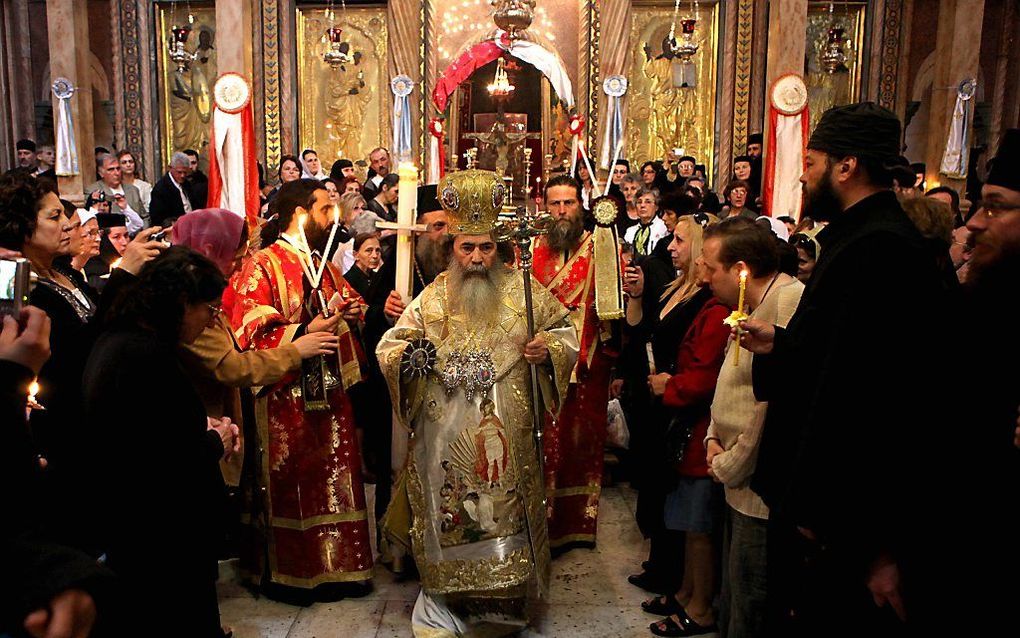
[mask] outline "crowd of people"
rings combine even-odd
[[[1020,130],[1006,131],[980,192],[964,193],[942,186],[926,191],[900,155],[901,124],[891,112],[866,102],[824,113],[807,145],[800,219],[770,217],[761,200],[762,139],[753,135],[714,193],[699,158],[673,155],[632,168],[620,159],[607,174],[616,220],[596,219],[600,188],[585,164],[549,180],[539,200],[553,222],[535,246],[534,275],[549,341],[530,341],[517,356],[547,371],[555,396],[545,417],[544,484],[549,547],[557,553],[616,541],[596,534],[609,401],[619,400],[631,435],[618,475],[638,490],[636,521],[651,550],[630,583],[655,595],[642,604],[652,635],[798,636],[889,635],[1006,625],[1016,593],[1010,549],[1016,541],[1020,388],[1010,366],[1017,347],[1006,331],[1017,300],[1009,291],[1020,268]],[[391,415],[412,411],[441,432],[443,409],[393,380],[405,331],[448,332],[422,292],[450,288],[516,259],[513,249],[470,227],[436,185],[418,187],[412,302],[398,294],[394,232],[376,224],[397,219],[398,187],[386,148],[371,151],[364,180],[349,159],[325,166],[313,148],[281,158],[276,183],[263,184],[258,223],[205,204],[208,185],[195,152],[174,153],[162,178],[146,183],[131,152],[97,149],[97,181],[86,189],[83,209],[60,198],[53,177],[53,148],[17,143],[17,167],[0,179],[0,259],[28,261],[35,278],[24,309],[8,305],[0,335],[0,491],[9,520],[2,533],[1,634],[223,636],[216,595],[217,559],[236,555],[246,582],[267,596],[299,604],[366,594],[377,562],[406,575],[418,560],[425,593],[414,609],[415,630],[446,607],[446,589],[416,544],[410,556],[392,535],[369,532],[369,516],[388,531],[409,488],[400,482],[402,431]],[[445,487],[435,529],[442,548],[465,516],[479,529],[451,545],[478,541],[504,524],[475,492],[457,508],[446,502],[457,481]],[[619,237],[623,307],[606,312],[594,239],[601,226]],[[480,438],[507,417],[504,405],[481,401]],[[491,489],[508,470],[506,453],[481,468]],[[494,311],[469,297],[461,310],[479,318]],[[366,485],[375,484],[375,512],[367,511]]]

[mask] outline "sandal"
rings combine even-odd
[[[685,611],[681,609],[677,616],[680,622],[674,621],[672,617],[667,617],[660,621],[649,625],[650,631],[657,636],[672,637],[681,637],[701,635],[718,632],[718,627],[716,622],[709,626],[704,626],[699,624],[691,618]]]
[[[641,603],[641,607],[644,612],[660,616],[670,616],[674,614],[679,614],[684,612],[684,608],[676,599],[674,595],[663,595]]]

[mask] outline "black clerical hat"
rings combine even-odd
[[[996,155],[991,162],[990,169],[986,183],[1016,191],[1020,191],[1020,129],[1008,129],[1003,135]]]
[[[417,187],[417,215],[420,216],[426,213],[441,210],[444,210],[438,199],[438,185],[434,184],[428,184]]]
[[[36,152],[37,148],[36,144],[33,140],[29,139],[21,139],[16,142],[16,150],[27,150],[32,152]]]
[[[96,216],[97,221],[100,229],[106,229],[118,227],[126,227],[127,220],[125,214],[113,213],[101,213]]]
[[[884,162],[894,162],[899,154],[901,131],[900,121],[893,112],[872,102],[863,102],[830,108],[823,114],[809,140],[807,148],[839,157],[851,156],[872,158]]]
[[[748,145],[753,144],[763,144],[763,133],[753,133],[748,135],[747,142]]]

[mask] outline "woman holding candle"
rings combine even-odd
[[[644,602],[641,607],[647,612],[668,617],[649,626],[653,634],[663,636],[686,636],[715,631],[715,614],[712,604],[716,594],[714,550],[712,536],[720,508],[720,494],[709,474],[704,440],[709,426],[711,405],[730,330],[724,322],[730,310],[709,292],[708,286],[701,288],[710,295],[693,318],[680,343],[673,374],[665,372],[648,376],[652,396],[661,397],[663,407],[671,411],[671,420],[667,426],[665,452],[676,473],[674,488],[666,495],[663,516],[666,530],[685,533],[683,578],[678,591]],[[695,262],[696,286],[705,284],[700,244],[693,253],[690,243],[682,243],[682,237],[669,248],[677,263],[687,260]],[[674,238],[681,233],[679,223]]]
[[[0,178],[0,247],[20,252],[30,263],[38,282],[29,295],[29,302],[45,311],[51,320],[51,356],[38,375],[39,391],[36,400],[47,409],[32,411],[31,426],[42,453],[48,460],[48,474],[54,493],[66,507],[54,507],[49,510],[56,520],[50,521],[63,543],[89,550],[101,549],[83,526],[94,518],[87,513],[93,501],[82,482],[90,473],[82,467],[80,429],[74,427],[81,415],[80,388],[83,369],[97,332],[103,301],[112,299],[122,285],[159,251],[161,244],[145,240],[159,228],[142,231],[131,249],[125,251],[123,272],[114,273],[103,296],[99,297],[85,285],[55,266],[54,261],[70,251],[72,225],[52,183],[19,174],[9,174]]]
[[[658,593],[673,593],[681,585],[684,542],[683,533],[665,528],[663,516],[665,499],[676,483],[676,471],[664,453],[667,429],[673,413],[655,396],[661,396],[664,383],[678,368],[678,354],[681,342],[701,310],[711,298],[711,292],[700,285],[695,263],[702,250],[703,226],[691,215],[683,215],[678,219],[669,248],[672,268],[679,274],[665,285],[654,285],[654,273],[646,267],[627,267],[624,291],[628,294],[626,316],[630,343],[651,343],[653,371],[646,357],[627,357],[630,368],[616,373],[623,379],[649,379],[648,383],[624,383],[623,392],[630,397],[629,403],[639,410],[631,421],[645,426],[632,428],[632,450],[636,472],[634,483],[639,491],[636,518],[643,535],[651,540],[649,559],[645,563],[643,573],[631,576],[629,582],[644,589]],[[658,395],[653,394],[652,379],[661,387]],[[649,372],[658,372],[657,377],[649,377]]]

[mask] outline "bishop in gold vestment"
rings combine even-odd
[[[409,539],[423,585],[412,619],[415,636],[431,637],[493,635],[501,629],[518,630],[524,622],[526,601],[543,593],[548,575],[549,553],[541,472],[532,431],[531,400],[541,401],[545,410],[556,412],[565,392],[580,347],[565,307],[533,280],[535,339],[528,340],[522,273],[503,264],[495,254],[495,244],[483,222],[465,223],[464,218],[494,219],[502,202],[503,185],[493,172],[463,171],[448,176],[440,186],[441,201],[451,213],[454,238],[451,266],[410,303],[396,325],[385,334],[376,351],[399,418],[412,432],[405,478],[397,488],[388,519],[405,494],[412,513]],[[539,361],[540,397],[532,397],[528,361]]]

